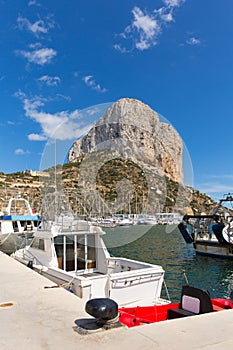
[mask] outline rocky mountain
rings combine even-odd
[[[0,210],[4,212],[8,199],[19,194],[30,202],[35,211],[43,215],[51,217],[55,213],[55,209],[63,212],[71,209],[75,215],[102,215],[124,213],[132,213],[153,214],[157,212],[176,212],[180,215],[205,212],[210,213],[216,203],[208,196],[183,184],[182,159],[182,142],[179,136],[172,126],[159,120],[158,114],[145,104],[137,100],[125,98],[114,103],[107,112],[96,124],[85,137],[75,142],[69,153],[69,163],[53,167],[42,173],[29,171],[8,174],[0,173]]]
[[[110,107],[106,113],[84,137],[76,141],[70,151],[68,157],[70,163],[75,162],[81,157],[92,153],[92,162],[95,154],[97,160],[104,151],[105,162],[115,159],[123,159],[131,161],[139,166],[144,170],[152,172],[160,176],[166,176],[179,183],[183,183],[182,158],[182,141],[175,129],[167,123],[161,122],[157,113],[147,105],[135,99],[125,98],[119,100]]]

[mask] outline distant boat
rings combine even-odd
[[[86,221],[63,216],[51,224],[50,228],[45,225],[43,229],[38,229],[30,245],[16,251],[13,256],[17,260],[33,269],[59,285],[66,287],[72,291],[85,302],[90,299],[99,297],[108,298],[113,298],[119,305],[124,306],[142,305],[145,303],[151,305],[155,304],[168,303],[160,298],[164,275],[164,271],[161,266],[119,257],[111,257],[106,247],[102,238],[104,232],[99,226],[94,226]]]
[[[158,224],[158,220],[156,216],[155,215],[151,216],[147,215],[144,217],[144,224],[149,225],[156,225]]]
[[[233,204],[233,198],[232,194],[228,193],[220,200],[210,215],[203,213],[199,215],[185,215],[182,222],[178,226],[179,229],[186,243],[192,244],[197,254],[207,255],[216,257],[229,258],[233,258],[233,217],[232,210],[223,209],[223,204],[228,203]]]
[[[117,226],[132,226],[133,224],[133,220],[129,218],[125,217],[120,217],[119,219],[118,217],[117,223],[116,221]]]
[[[0,211],[0,250],[5,253],[10,254],[21,247],[26,243],[28,239],[32,237],[40,222],[40,216],[34,214],[32,209],[28,201],[20,196],[10,198],[10,199],[4,213]]]
[[[108,218],[103,217],[100,217],[96,218],[91,218],[91,221],[90,222],[94,225],[101,227],[112,228],[116,226],[117,225],[116,223],[116,219],[115,219],[111,217],[106,217]]]

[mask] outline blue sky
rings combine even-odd
[[[53,139],[55,130],[58,125],[63,125],[56,137],[62,141],[72,144],[72,140],[84,133],[95,119],[109,104],[123,97],[131,97],[141,100],[169,120],[179,133],[187,148],[191,158],[194,176],[194,187],[213,196],[233,190],[232,134],[233,124],[232,114],[233,106],[233,2],[228,0],[152,0],[148,1],[122,0],[71,0],[67,1],[61,0],[0,0],[0,37],[1,143],[1,157],[0,170],[7,173],[29,169],[38,170],[47,141]],[[93,105],[97,113],[93,115]]]

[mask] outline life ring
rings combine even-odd
[[[233,243],[233,221],[229,222],[224,228],[223,227],[222,234],[225,240],[229,243]]]

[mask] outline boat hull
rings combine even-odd
[[[193,244],[195,250],[197,254],[210,256],[217,257],[233,259],[233,245],[229,244],[221,244],[217,242],[212,242],[209,240],[207,241],[195,241]]]
[[[54,267],[42,266],[33,263],[33,261],[23,259],[18,256],[14,256],[18,261],[26,265],[58,285],[72,292],[85,302],[93,298],[112,298],[121,306],[152,305],[158,303],[170,303],[160,298],[160,291],[162,287],[164,271],[162,269],[155,267],[122,272],[105,274],[98,273],[90,270],[80,274],[71,273]],[[154,292],[158,290],[158,295]]]
[[[123,324],[130,328],[133,327],[142,325],[146,324],[155,323],[163,321],[167,321],[169,318],[169,312],[180,307],[180,303],[171,303],[166,305],[159,305],[142,307],[138,306],[133,308],[119,308],[119,321]],[[221,311],[233,308],[233,304],[231,300],[219,298],[215,298],[211,300],[213,309],[213,312]],[[181,315],[177,317],[182,317]]]

